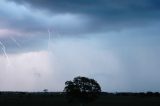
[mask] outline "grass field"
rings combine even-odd
[[[29,105],[36,106],[79,106],[79,104],[77,103],[68,103],[65,97],[62,93],[39,93],[34,93],[16,92],[1,92],[0,95],[0,106],[12,106],[10,105],[19,106],[31,106]],[[96,101],[86,105],[87,106],[160,106],[160,96],[158,95],[142,95],[136,94],[136,95],[118,94],[102,94]]]

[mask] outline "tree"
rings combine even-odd
[[[48,92],[48,89],[45,89],[42,91],[47,92]]]
[[[67,81],[65,82],[65,86],[64,91],[69,102],[71,102],[76,101],[81,103],[81,105],[85,104],[86,103],[92,102],[92,101],[96,100],[99,95],[101,91],[101,88],[99,84],[94,79],[90,79],[86,77],[83,77],[80,76],[76,77],[72,80],[74,81]]]

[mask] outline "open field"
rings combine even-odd
[[[78,103],[74,103],[70,104],[68,103],[65,97],[62,93],[51,93],[53,92],[47,93],[40,92],[36,93],[35,93],[17,92],[1,92],[0,95],[0,106],[4,106],[8,105],[9,106],[13,105],[18,106],[31,106],[29,105],[38,106],[79,106],[79,104]],[[160,106],[160,96],[159,94],[155,94],[133,93],[119,93],[115,94],[109,93],[102,93],[100,97],[94,102],[86,105],[89,106]]]

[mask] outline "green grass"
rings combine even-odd
[[[79,106],[79,104],[77,103],[71,103],[73,104],[68,103],[64,95],[63,95],[59,93],[1,93],[0,96],[0,106],[9,106],[13,105],[18,106],[28,106],[32,105],[35,106]],[[132,95],[128,96],[120,95],[101,95],[96,101],[86,105],[87,106],[160,106],[160,96],[142,96]]]

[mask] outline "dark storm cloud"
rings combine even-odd
[[[53,13],[62,14],[66,13],[81,14],[86,15],[90,17],[90,19],[93,19],[95,23],[95,25],[97,24],[107,27],[106,24],[113,26],[115,26],[111,24],[116,24],[123,23],[127,25],[128,24],[137,24],[139,25],[140,23],[144,24],[145,22],[147,23],[153,19],[158,19],[160,16],[160,9],[159,4],[160,6],[160,1],[158,0],[142,0],[138,1],[132,0],[86,0],[88,1],[84,0],[18,0],[20,1],[15,0],[15,2],[22,4],[29,4],[31,7],[39,9],[45,9]],[[119,25],[122,26],[124,25]]]
[[[86,0],[88,1],[84,0],[8,0],[10,1],[14,1],[18,3],[23,3],[21,4],[27,3],[34,7],[40,8],[47,9],[53,12],[63,13],[68,12],[75,13],[90,14],[94,14],[96,13],[104,15],[103,13],[116,12],[117,10],[117,13],[123,10],[128,11],[141,12],[145,12],[155,10],[159,10],[160,8],[159,6],[160,2],[159,0],[142,0],[138,1],[130,0]]]
[[[17,32],[21,37],[15,37],[18,41],[22,42],[22,47],[26,49],[27,48],[31,48],[35,49],[39,48],[39,44],[47,43],[48,37],[47,29],[52,27],[54,33],[52,34],[53,36],[58,35],[57,32],[62,36],[69,37],[91,36],[89,35],[93,36],[97,33],[104,33],[104,34],[108,31],[117,31],[125,29],[126,30],[134,28],[138,28],[144,26],[151,26],[155,23],[159,23],[160,13],[160,0],[142,0],[138,1],[130,0],[87,0],[33,0],[7,0],[7,2],[5,1],[1,4],[0,13],[1,11],[0,17],[0,21],[2,20],[0,28],[5,28]],[[9,51],[13,48],[16,52],[18,50],[14,49],[17,48],[13,41],[9,42],[12,40],[7,38],[10,38],[6,36],[5,40],[1,39],[7,47],[10,47]],[[12,34],[8,34],[11,36],[16,36],[17,33]]]
[[[25,5],[27,8],[31,8],[40,12],[48,11],[49,12],[45,15],[49,18],[47,19],[42,18],[42,16],[33,16],[31,15],[27,16],[22,20],[21,20],[20,24],[16,24],[15,28],[16,27],[21,28],[28,31],[28,30],[35,31],[39,31],[49,26],[53,25],[55,29],[59,32],[61,32],[65,35],[75,35],[90,33],[110,31],[117,31],[128,28],[136,27],[140,27],[148,25],[159,22],[160,14],[160,1],[158,0],[142,0],[138,1],[132,0],[82,0],[8,0],[16,3],[21,5]],[[72,22],[73,19],[62,21],[61,18],[57,18],[60,19],[54,21],[51,19],[53,15],[61,15],[63,18],[65,14],[78,15],[80,16],[79,19]],[[78,25],[73,25],[77,23],[78,21]],[[85,21],[83,22],[79,21],[81,20]],[[48,22],[45,21],[48,20]]]

